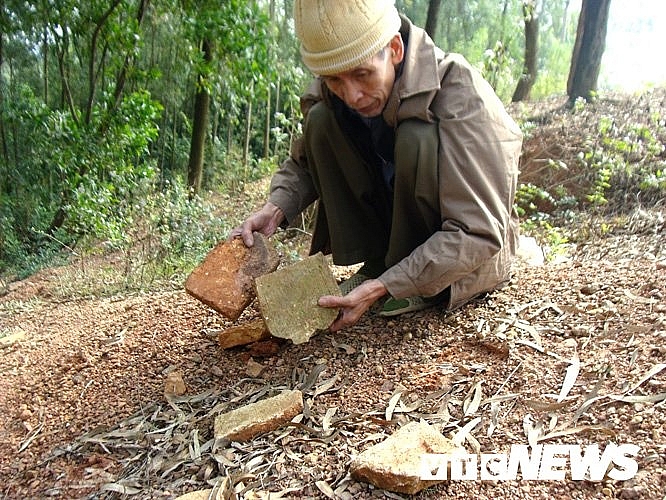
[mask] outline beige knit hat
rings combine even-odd
[[[328,75],[343,72],[353,68],[371,58],[381,49],[399,32],[401,21],[394,4],[394,0],[294,0],[294,17],[296,34],[301,43],[300,53],[305,64],[315,75]]]

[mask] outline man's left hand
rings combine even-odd
[[[364,282],[346,295],[341,297],[337,296],[323,296],[319,299],[318,304],[323,307],[340,309],[340,314],[330,327],[330,331],[334,332],[346,327],[354,325],[367,310],[380,298],[388,293],[385,287],[378,279],[371,279]]]

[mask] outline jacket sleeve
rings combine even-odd
[[[522,141],[521,131],[510,117],[490,86],[461,56],[448,54],[440,64],[441,88],[436,92],[430,108],[439,124],[439,152],[438,179],[441,228],[409,255],[387,270],[380,278],[393,297],[400,298],[416,295],[433,296],[459,280],[467,279],[472,273],[481,271],[478,279],[489,281],[488,286],[479,283],[479,291],[492,288],[500,281],[501,270],[493,269],[493,262],[508,243],[518,171],[518,162]]]
[[[270,188],[270,193],[268,201],[279,207],[285,215],[287,223],[291,224],[300,213],[318,198],[309,172],[307,168],[307,161],[303,149],[303,138],[298,138],[292,145],[290,156],[286,159],[272,177]]]
[[[281,208],[286,217],[287,223],[291,224],[297,216],[318,198],[308,167],[304,147],[304,137],[299,137],[292,144],[290,155],[281,165],[272,178],[269,197],[268,201]],[[301,108],[305,121],[309,110],[314,104],[322,99],[321,92],[321,82],[316,78],[300,99]]]

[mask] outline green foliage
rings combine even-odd
[[[154,162],[149,158],[148,148],[159,132],[155,124],[161,108],[144,92],[129,95],[113,115],[96,114],[90,125],[75,121],[67,112],[55,111],[48,112],[43,106],[35,106],[34,97],[27,91],[16,101],[15,108],[20,110],[37,109],[36,113],[23,113],[18,118],[10,113],[8,122],[29,133],[33,144],[19,156],[15,165],[2,165],[10,180],[0,200],[0,212],[4,225],[4,238],[11,244],[0,249],[0,264],[4,267],[50,248],[55,237],[64,245],[73,245],[77,238],[84,236],[106,240],[111,248],[117,246],[133,219],[128,206],[145,195],[146,186],[155,176]],[[63,224],[53,225],[60,211],[68,214]]]
[[[532,97],[536,99],[564,93],[567,87],[567,81],[571,56],[573,48],[571,42],[563,42],[550,31],[542,31],[540,35],[538,75],[531,92]]]
[[[594,174],[593,188],[586,198],[594,206],[605,205],[608,201],[605,193],[613,188],[624,186],[637,186],[641,191],[655,190],[664,192],[666,185],[663,181],[663,161],[657,160],[666,148],[649,125],[629,122],[621,123],[610,117],[602,117],[598,124],[598,135],[586,141],[586,150],[578,153],[578,159],[587,170]],[[631,187],[624,195],[628,195],[637,188]],[[640,196],[640,192],[635,192],[635,196]]]
[[[505,72],[510,65],[512,61],[510,61],[504,45],[501,41],[498,40],[492,49],[488,49],[484,52],[483,59],[482,73],[485,79],[490,83],[493,88],[497,88]]]
[[[123,239],[121,248],[124,260],[123,286],[130,288],[143,288],[158,280],[174,280],[180,284],[186,275],[205,255],[209,249],[225,237],[230,228],[228,223],[215,214],[212,206],[197,197],[191,198],[182,181],[166,182],[159,190],[156,185],[144,198],[136,200],[130,211],[134,222],[128,227]]]
[[[515,203],[516,211],[520,217],[532,216],[539,213],[539,205],[544,201],[555,204],[555,200],[553,197],[545,188],[537,186],[531,183],[521,183],[518,188],[516,195]]]
[[[520,76],[524,54],[524,36],[523,0],[509,0],[503,3],[491,0],[481,0],[473,2],[442,2],[435,41],[443,50],[460,53],[480,69],[501,98],[506,101],[511,97]],[[577,21],[576,16],[571,16],[567,9],[569,1],[538,2],[539,31],[538,70],[537,78],[531,91],[531,98],[536,99],[565,92]],[[418,25],[423,26],[428,8],[428,0],[403,0],[396,2],[397,7]]]
[[[269,18],[266,3],[240,0],[169,3],[128,0],[110,5],[96,0],[83,5],[67,0],[56,5],[42,0],[30,5],[10,0],[0,10],[3,64],[0,70],[2,153],[0,164],[0,273],[27,274],[62,250],[102,242],[105,249],[127,251],[137,240],[129,235],[145,215],[136,204],[166,193],[184,177],[188,158],[193,94],[203,85],[212,94],[210,148],[204,179],[210,185],[239,187],[269,173],[286,154],[298,130],[299,109],[298,96],[307,76],[297,58],[297,44],[287,21],[292,13],[276,10],[279,17]],[[214,42],[214,61],[204,62],[199,44],[205,37]],[[246,140],[250,147],[247,162],[238,162],[240,147]],[[248,114],[248,103],[253,103],[253,115]]]
[[[211,204],[198,197],[191,197],[182,181],[174,181],[148,190],[145,197],[136,200],[129,210],[134,221],[127,229],[114,254],[113,265],[104,265],[71,267],[59,278],[54,294],[58,296],[73,297],[104,296],[122,292],[161,288],[181,288],[184,281],[195,265],[201,261],[210,248],[227,236],[230,224],[216,212]],[[109,254],[109,247],[93,239],[81,242],[86,252]]]
[[[553,123],[562,123],[562,149],[553,134],[558,134],[557,129],[549,129],[547,141],[550,146],[533,157],[534,151],[527,151],[526,163],[523,167],[522,181],[516,196],[516,208],[527,230],[549,230],[543,223],[544,219],[554,227],[556,219],[566,225],[576,210],[584,210],[599,215],[620,214],[637,203],[653,204],[666,198],[666,163],[663,158],[665,149],[666,123],[659,113],[643,113],[622,102],[605,102],[589,103],[579,98],[570,110],[561,109],[551,118]],[[529,142],[536,129],[534,123],[527,121],[520,124]],[[579,135],[569,140],[566,132],[567,122],[574,122],[574,127]],[[598,117],[596,110],[607,108],[616,112]],[[563,158],[546,158],[551,152],[568,154]],[[531,144],[539,144],[546,137],[542,135]],[[578,152],[570,147],[577,143]],[[647,102],[653,98],[648,95],[644,96]],[[609,229],[601,227],[601,235]]]
[[[116,114],[111,117],[106,131],[102,137],[98,137],[96,123],[86,130],[87,140],[71,142],[81,147],[76,152],[76,161],[68,162],[69,172],[67,184],[73,187],[73,195],[66,208],[69,215],[64,228],[71,232],[107,240],[112,248],[123,240],[123,235],[132,221],[130,207],[135,199],[145,196],[147,187],[155,176],[154,162],[148,156],[148,147],[157,136],[158,129],[155,123],[161,111],[161,106],[151,100],[145,92],[127,96]],[[64,159],[70,157],[72,152],[67,148],[55,152],[58,163],[65,164]]]
[[[540,242],[543,247],[545,255],[548,260],[552,260],[559,256],[567,254],[570,241],[568,237],[564,234],[564,230],[556,225],[552,220],[550,215],[541,213],[533,217],[524,220],[521,225],[521,229],[524,234],[533,236]]]

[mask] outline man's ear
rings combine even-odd
[[[402,62],[404,57],[404,44],[402,38],[400,34],[396,34],[390,41],[388,46],[389,46],[391,58],[391,61],[394,66]]]

